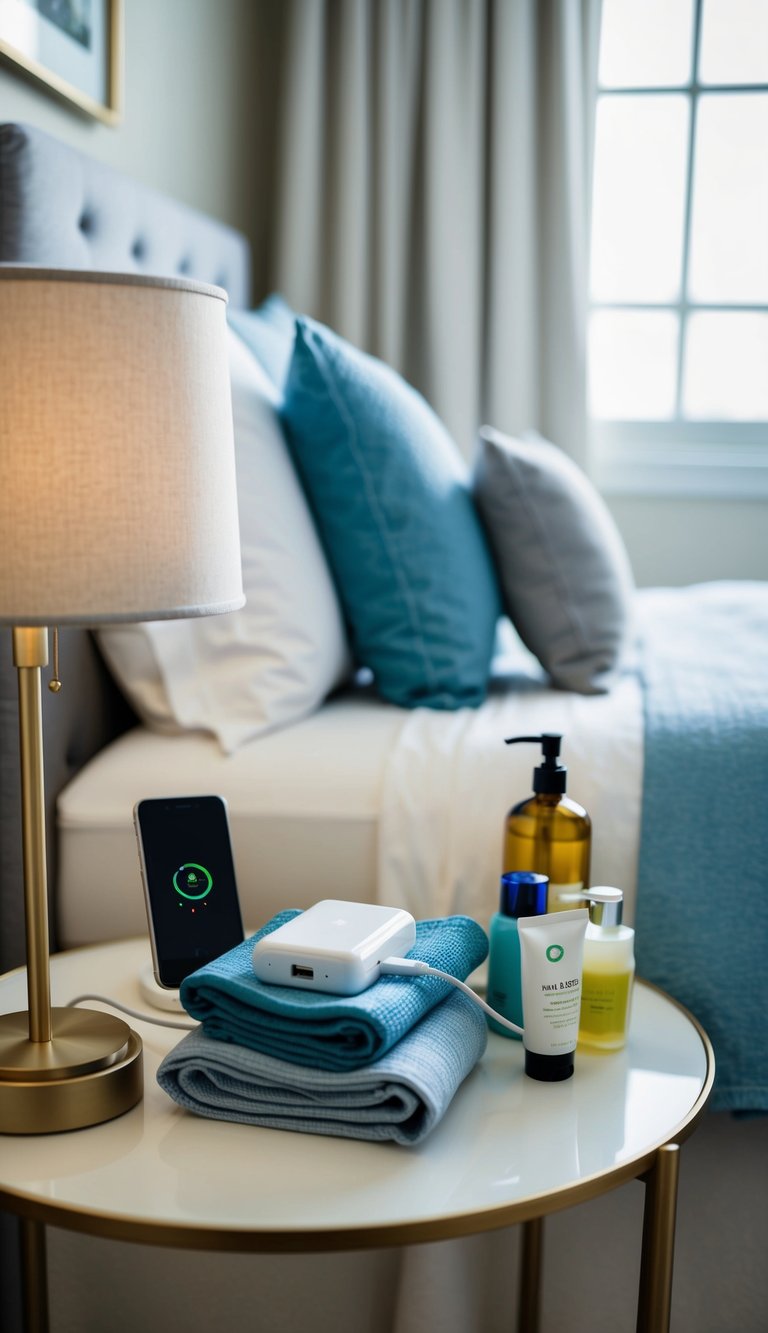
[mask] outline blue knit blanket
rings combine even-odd
[[[190,1033],[162,1061],[157,1076],[159,1084],[179,1105],[201,1116],[264,1127],[410,1145],[420,1143],[440,1121],[457,1090],[485,1050],[488,1030],[481,1009],[457,992],[429,1012],[380,1059],[363,1069],[332,1072],[293,1064],[231,1043],[214,1040],[198,1031]]]
[[[692,588],[646,593],[641,627],[646,716],[646,736],[636,935],[638,971],[683,1002],[704,1025],[715,1049],[716,1077],[712,1105],[720,1109],[768,1111],[768,1021],[765,1004],[765,980],[768,973],[768,583],[715,583]]]
[[[254,942],[298,914],[294,910],[277,914],[253,937],[186,978],[180,988],[181,1001],[190,1015],[202,1023],[205,1036],[221,1042],[230,1042],[289,1063],[331,1071],[354,1071],[381,1059],[439,1002],[455,992],[449,983],[430,977],[409,978],[383,977],[361,994],[348,997],[321,994],[260,982],[251,968]],[[488,943],[484,930],[469,917],[456,916],[418,922],[412,956],[463,980],[487,957]]]

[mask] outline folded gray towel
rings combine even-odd
[[[421,1142],[441,1119],[459,1086],[484,1052],[487,1040],[487,1026],[481,1010],[462,994],[455,994],[435,1007],[378,1061],[363,1068],[343,1072],[327,1071],[286,1062],[230,1042],[217,1041],[196,1030],[188,1035],[163,1059],[157,1074],[158,1084],[180,1105],[201,1116],[273,1128],[411,1145]]]

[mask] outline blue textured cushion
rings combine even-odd
[[[281,295],[274,293],[255,310],[245,311],[228,307],[228,322],[240,338],[244,341],[277,388],[282,392],[284,387],[292,355],[295,327],[295,313]]]
[[[299,317],[282,412],[287,438],[310,502],[341,599],[356,661],[373,671],[378,693],[395,704],[446,709],[479,705],[485,696],[500,601],[491,558],[472,502],[466,469],[455,445],[426,401],[392,370],[313,321]]]

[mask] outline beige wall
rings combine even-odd
[[[768,579],[768,501],[763,500],[625,497],[611,496],[608,502],[627,546],[638,586],[680,585],[723,579]]]

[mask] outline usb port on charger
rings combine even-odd
[[[291,967],[291,975],[299,978],[311,980],[314,978],[314,969],[311,967],[303,965],[299,965],[294,963]]]

